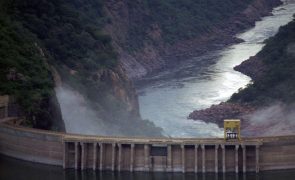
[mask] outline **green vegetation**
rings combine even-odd
[[[72,69],[85,72],[94,71],[103,67],[113,67],[116,63],[116,54],[113,50],[110,44],[111,39],[102,33],[101,30],[106,21],[102,13],[102,5],[100,0],[89,0],[91,1],[80,0],[13,0],[9,5],[8,13],[12,15],[17,20],[23,23],[24,26],[37,36],[38,39],[41,40],[46,48],[53,57],[55,62],[64,64]]]
[[[52,93],[53,83],[47,66],[44,59],[41,55],[36,44],[32,41],[33,35],[27,31],[18,23],[13,22],[8,18],[0,17],[0,88],[0,93],[14,95],[21,106],[28,116],[31,121],[34,115],[36,117],[42,116],[44,119],[48,119],[50,115],[42,108],[43,104],[47,102]],[[37,126],[37,122],[30,121],[32,126]]]
[[[221,28],[226,21],[247,7],[253,0],[222,0],[224,1],[216,0],[145,0],[141,7],[137,1],[128,1],[130,15],[129,15],[132,20],[130,24],[132,31],[130,30],[127,44],[131,50],[141,47],[144,40],[152,41],[154,40],[148,39],[148,32],[151,28],[153,24],[158,24],[162,32],[162,36],[165,43],[173,44],[177,41],[195,38],[205,33],[209,33],[217,28]],[[138,11],[146,11],[145,15],[141,16],[138,16]]]
[[[93,79],[98,70],[103,69],[111,69],[115,67],[117,63],[117,56],[111,45],[111,41],[110,37],[102,33],[102,27],[109,21],[104,15],[102,4],[102,0],[0,0],[0,94],[6,94],[13,95],[21,106],[26,116],[29,125],[39,128],[49,128],[51,119],[49,103],[50,96],[54,95],[53,87],[53,79],[49,70],[49,64],[55,66],[67,78],[63,79],[77,88],[90,84],[98,91],[103,89],[102,95],[109,92],[108,84],[95,84]],[[91,92],[85,91],[86,96],[91,96]],[[77,75],[70,75],[71,70]]]
[[[281,101],[287,103],[295,103],[295,36],[295,19],[287,25],[280,28],[278,33],[273,37],[266,41],[266,46],[256,55],[258,59],[262,61],[265,67],[266,71],[262,75],[262,77],[256,80],[253,84],[249,84],[247,88],[241,90],[237,93],[232,96],[230,101],[251,103],[259,105],[265,105],[277,101]]]

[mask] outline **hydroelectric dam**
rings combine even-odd
[[[104,137],[62,133],[52,131],[40,130],[24,127],[17,125],[18,118],[8,117],[8,106],[1,106],[0,135],[0,154],[27,161],[59,166],[65,169],[69,168],[73,168],[77,170],[91,169],[95,170],[124,171],[148,171],[152,172],[156,171],[167,172],[192,172],[196,173],[215,172],[237,172],[257,172],[269,170],[291,169],[295,169],[295,136],[260,137],[254,138],[243,138],[239,141],[226,141],[222,138],[149,138],[115,137]]]

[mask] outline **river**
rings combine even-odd
[[[157,126],[162,128],[165,136],[172,137],[221,137],[223,134],[223,129],[219,128],[216,124],[206,123],[200,120],[199,121],[187,120],[187,117],[192,111],[209,107],[212,105],[228,100],[233,93],[237,92],[239,88],[245,87],[252,79],[240,73],[233,70],[233,67],[259,52],[264,46],[264,40],[276,34],[280,26],[284,25],[292,20],[292,16],[295,11],[295,2],[291,1],[278,7],[273,10],[273,16],[264,17],[261,21],[256,22],[255,27],[237,35],[237,37],[244,40],[244,42],[227,46],[219,50],[209,52],[200,56],[184,61],[175,68],[160,72],[155,75],[145,78],[143,82],[148,82],[142,87],[138,87],[140,111],[142,117],[151,121]]]

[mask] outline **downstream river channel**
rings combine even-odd
[[[194,110],[206,108],[214,104],[217,104],[230,98],[233,93],[244,87],[250,82],[250,78],[240,73],[233,70],[234,66],[238,65],[243,61],[254,55],[260,51],[264,45],[264,40],[276,34],[280,26],[284,25],[291,21],[295,10],[295,3],[293,1],[273,9],[273,16],[266,17],[256,23],[255,27],[241,34],[238,34],[237,37],[243,39],[243,43],[236,44],[228,46],[216,51],[212,51],[179,64],[176,68],[163,71],[157,75],[148,77],[144,81],[146,85],[138,88],[140,108],[142,117],[151,121],[157,126],[162,128],[165,135],[171,137],[218,137],[222,136],[223,130],[219,128],[216,124],[207,123],[200,121],[187,120],[187,116]]]

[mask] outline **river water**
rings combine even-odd
[[[250,78],[240,73],[233,70],[233,67],[259,52],[264,45],[264,40],[276,34],[280,26],[284,25],[291,21],[293,13],[295,13],[295,1],[291,1],[273,10],[273,16],[266,17],[256,23],[255,27],[241,34],[238,34],[237,37],[243,39],[243,43],[236,44],[224,47],[220,50],[212,51],[197,57],[184,61],[173,69],[170,69],[144,79],[145,85],[138,88],[139,95],[140,111],[143,118],[151,121],[157,126],[162,128],[165,135],[171,137],[221,137],[223,134],[223,129],[219,128],[216,124],[206,123],[200,120],[199,121],[187,120],[187,116],[194,110],[206,108],[224,101],[228,100],[233,93],[237,92],[239,88],[243,88],[250,82]]]

